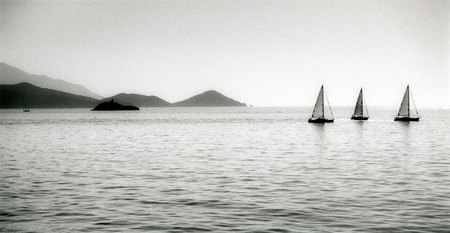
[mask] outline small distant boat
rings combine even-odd
[[[326,118],[325,115],[324,96],[324,94],[323,85],[322,85],[318,96],[315,104],[313,112],[311,118],[309,118],[308,122],[311,123],[330,123],[334,122],[334,120],[330,105],[329,104],[328,99],[327,97],[327,102],[330,109],[331,117],[332,118]]]
[[[27,102],[24,101],[23,108],[23,112],[30,112],[30,110],[29,110]]]
[[[401,103],[397,117],[395,117],[394,121],[419,121],[420,117],[416,107],[414,99],[412,98],[415,110],[415,112],[417,116],[411,116],[410,105],[410,94],[409,85],[408,85],[404,94],[403,99]]]
[[[363,95],[363,91],[361,87],[355,108],[354,113],[351,118],[353,120],[368,120],[369,117],[366,105],[364,105]],[[365,110],[364,112],[364,108],[365,106]],[[366,116],[365,114],[366,112]]]

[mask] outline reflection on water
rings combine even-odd
[[[92,113],[87,110],[34,110],[26,114],[9,110],[0,110],[0,231],[56,231],[120,231],[194,232],[203,231],[257,232],[262,231],[322,232],[377,231],[400,232],[425,231],[447,231],[450,227],[450,159],[449,155],[450,110],[421,111],[423,116],[420,122],[393,122],[396,109],[379,109],[371,111],[371,120],[363,122],[349,120],[352,108],[337,109],[335,124],[306,124],[311,108],[169,108],[164,109],[145,109],[139,112]],[[435,113],[442,116],[439,121],[432,120]]]

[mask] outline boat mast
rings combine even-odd
[[[407,87],[407,91],[406,89],[407,93],[407,99],[408,113],[408,117],[410,117],[410,107],[409,94],[410,94],[409,91],[409,84]]]
[[[322,118],[326,117],[324,115],[324,105],[323,90],[323,84],[321,87],[321,94],[322,104],[321,102],[322,106]]]
[[[364,116],[364,110],[363,106],[364,108],[363,99],[363,92],[361,87],[360,93],[362,102],[361,100],[361,108],[362,116]]]

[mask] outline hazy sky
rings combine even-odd
[[[411,84],[411,90],[418,105],[450,105],[450,78],[449,74],[450,34],[450,1],[362,1],[275,1],[255,0],[239,1],[227,0],[93,1],[0,1],[0,61],[17,67],[31,73],[42,74],[80,84],[103,96],[126,92],[160,96],[169,101],[177,101],[209,89],[214,89],[240,101],[257,106],[313,106],[321,84],[325,84],[325,89],[332,105],[354,105],[360,87],[364,87],[367,105],[399,105],[407,84]]]

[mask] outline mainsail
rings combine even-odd
[[[312,118],[324,118],[324,106],[323,89],[323,85],[322,85],[318,96],[316,101],[312,116]]]
[[[352,115],[357,116],[362,116],[364,115],[363,110],[363,94],[362,89],[361,89],[357,100],[354,112],[354,114]]]
[[[403,97],[403,98],[398,114],[398,116],[405,116],[409,117],[410,115],[410,108],[409,91],[409,85],[408,85]]]

